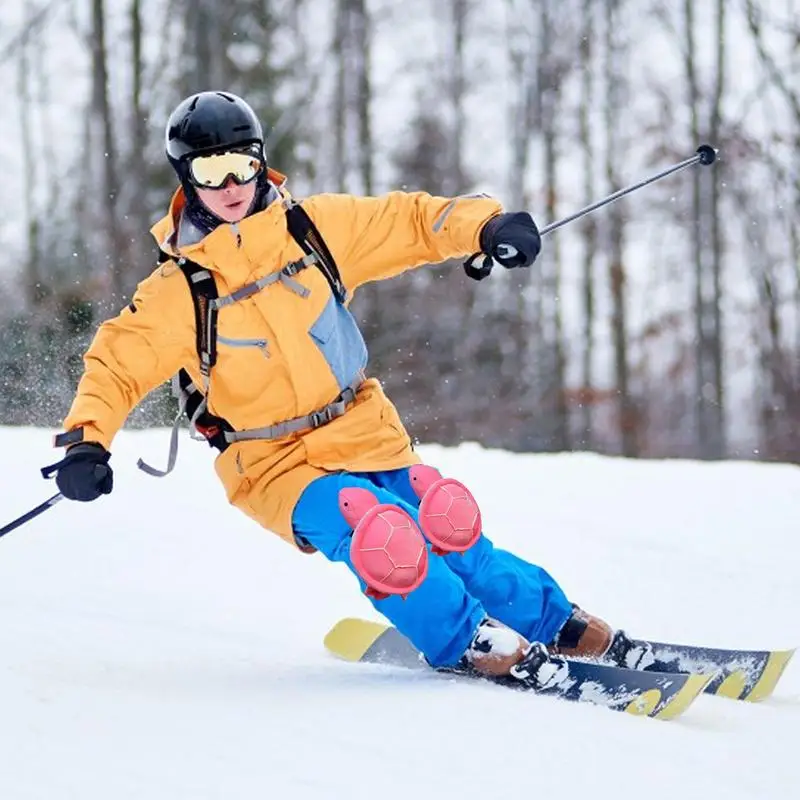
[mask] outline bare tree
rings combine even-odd
[[[705,458],[719,458],[725,453],[724,435],[722,319],[722,250],[719,215],[719,168],[710,172],[695,170],[692,176],[692,258],[694,267],[695,319],[695,386],[697,409],[696,423],[698,455]],[[721,106],[724,88],[725,51],[724,46],[725,4],[723,0],[716,4],[716,48],[714,90],[710,99],[701,95],[701,78],[696,61],[698,50],[696,40],[695,0],[684,0],[684,21],[685,29],[684,62],[690,119],[690,130],[693,141],[702,141],[708,133],[717,140],[721,132]],[[711,229],[711,242],[706,232]]]
[[[800,370],[797,365],[797,355],[800,350],[800,89],[792,78],[797,70],[797,64],[791,67],[792,56],[797,54],[797,44],[800,39],[800,25],[786,26],[769,17],[774,7],[752,0],[747,0],[745,7],[747,27],[764,77],[764,94],[773,96],[781,104],[783,113],[776,115],[776,120],[783,119],[790,123],[783,130],[775,129],[770,145],[755,148],[768,171],[770,191],[776,199],[782,195],[785,200],[767,216],[762,209],[752,209],[743,190],[736,192],[740,207],[746,207],[747,218],[751,223],[748,239],[753,248],[754,277],[761,302],[756,318],[761,324],[755,335],[762,355],[759,361],[760,419],[762,431],[761,450],[766,457],[798,458],[800,443],[797,431],[800,420]],[[783,285],[787,296],[793,297],[795,337],[791,346],[785,334],[786,321]],[[789,288],[787,271],[778,268],[785,258],[793,265],[791,276],[795,286]],[[766,232],[774,228],[783,219],[779,235],[768,236]],[[780,256],[775,247],[777,242],[786,242],[785,250]],[[757,229],[752,223],[755,213],[761,220]],[[787,43],[782,53],[776,43],[782,40]],[[794,356],[789,355],[793,346]]]
[[[697,170],[602,211],[547,239],[543,253],[530,270],[496,270],[489,282],[467,281],[458,262],[408,273],[396,281],[365,287],[353,304],[367,331],[376,367],[418,436],[446,443],[469,439],[520,450],[586,447],[630,454],[716,457],[758,451],[763,458],[800,458],[800,88],[799,1],[595,0],[445,0],[439,3],[409,0],[140,0],[108,1],[32,0],[20,25],[3,27],[0,64],[14,62],[21,173],[20,214],[24,213],[26,312],[18,315],[7,297],[0,316],[0,339],[15,343],[0,354],[1,419],[58,421],[54,409],[33,409],[30,386],[51,387],[55,397],[69,381],[52,370],[27,371],[18,353],[42,364],[67,363],[70,381],[80,367],[79,345],[95,323],[91,301],[113,299],[113,311],[153,260],[146,229],[175,188],[175,176],[164,162],[161,122],[171,106],[189,92],[225,87],[247,98],[266,125],[270,163],[288,175],[297,194],[330,188],[371,193],[378,187],[377,165],[393,160],[402,187],[456,195],[475,185],[467,162],[476,131],[492,137],[504,175],[489,175],[509,209],[528,209],[541,224],[626,182],[637,159],[683,157],[687,142],[709,141],[722,151],[712,170]],[[59,128],[49,48],[70,36],[86,44],[91,91],[73,143],[40,132]],[[402,38],[408,53],[399,85],[374,56]],[[377,102],[392,110],[401,145],[375,137]],[[662,49],[666,31],[672,63],[646,59],[652,36]],[[734,73],[733,44],[750,48],[747,73]],[[485,93],[477,86],[486,64],[499,83]],[[476,116],[469,112],[477,96],[489,100]],[[401,87],[404,102],[377,95]],[[562,318],[567,304],[577,310],[573,326]],[[322,96],[334,104],[323,114]],[[72,351],[52,344],[70,340]]]
[[[705,171],[705,176],[711,184],[707,216],[710,228],[710,242],[712,278],[712,310],[710,356],[713,366],[714,386],[716,390],[716,402],[714,406],[712,451],[715,457],[722,458],[726,453],[723,327],[723,281],[724,253],[721,204],[723,169],[717,168],[709,173]],[[716,40],[713,96],[711,100],[710,118],[708,128],[710,141],[719,142],[723,132],[722,106],[725,89],[726,61],[726,0],[717,0],[715,12],[715,36]]]
[[[616,403],[620,445],[623,454],[630,457],[637,455],[638,412],[631,393],[628,356],[627,301],[625,259],[625,225],[621,203],[614,203],[607,214],[605,244],[607,248],[608,274],[612,300],[612,316],[611,325],[613,344]],[[621,40],[620,14],[624,0],[607,0],[605,7],[604,30],[604,123],[606,135],[605,174],[608,189],[619,187],[618,163],[622,150],[619,126],[625,103],[626,47]]]
[[[36,156],[36,143],[33,138],[32,119],[32,104],[30,47],[26,38],[20,43],[17,76],[17,85],[20,113],[20,123],[22,135],[22,151],[24,171],[24,209],[27,220],[27,247],[26,274],[24,283],[26,299],[30,307],[35,306],[41,297],[42,281],[40,262],[40,229],[39,212],[35,200],[35,188],[37,184],[39,160]]]
[[[104,0],[92,0],[92,31],[91,36],[92,58],[92,83],[91,116],[95,136],[93,144],[95,156],[100,162],[99,202],[100,214],[106,234],[105,250],[100,257],[109,270],[111,301],[112,305],[120,304],[125,295],[121,258],[121,239],[117,213],[117,202],[119,187],[119,173],[117,159],[117,141],[114,133],[113,114],[110,99],[106,35],[106,16]]]
[[[536,81],[536,50],[528,10],[521,5],[521,0],[506,0],[506,15],[505,32],[506,50],[510,63],[512,103],[509,112],[510,124],[508,128],[511,149],[510,168],[508,180],[510,203],[514,208],[525,208],[529,202],[524,186],[530,158],[531,143],[537,129],[538,89]]]
[[[568,25],[566,13],[556,17],[557,9],[564,9],[561,0],[540,0],[539,19],[540,37],[538,79],[540,98],[539,112],[542,135],[545,187],[545,216],[548,223],[556,220],[557,197],[559,193],[558,176],[561,106],[561,90],[562,82],[569,69],[569,61],[563,59],[554,44],[557,40],[556,29]],[[545,391],[545,403],[551,419],[548,435],[552,449],[565,451],[569,445],[569,423],[567,406],[561,301],[561,246],[557,236],[548,246],[548,252],[541,261],[542,276],[540,306],[545,332],[544,342],[546,349],[540,360],[550,378]]]
[[[361,191],[368,194],[373,192],[373,149],[371,115],[372,95],[370,66],[371,62],[371,23],[365,0],[338,0],[336,8],[335,28],[332,46],[332,55],[336,64],[336,79],[334,97],[334,168],[335,182],[340,192],[355,188],[350,185],[350,171],[356,166]],[[355,159],[350,157],[351,151],[356,153]]]
[[[334,180],[337,191],[346,192],[348,167],[347,117],[348,77],[347,60],[348,0],[339,0],[336,7],[335,30],[332,45],[332,55],[335,61],[336,77],[333,105],[333,127],[334,149],[333,162]]]
[[[695,367],[696,418],[695,427],[699,454],[706,456],[710,454],[708,412],[708,404],[704,396],[707,386],[711,388],[706,365],[707,341],[704,281],[707,270],[704,261],[701,216],[701,185],[702,177],[697,169],[692,176],[692,250],[694,273]],[[700,88],[695,62],[696,47],[695,38],[694,0],[684,0],[685,33],[684,64],[687,84],[691,137],[693,141],[698,141],[700,136]]]
[[[449,14],[449,56],[447,62],[446,73],[449,79],[446,81],[451,125],[448,146],[450,161],[448,180],[444,188],[447,196],[454,196],[464,192],[467,187],[467,180],[464,168],[464,132],[466,128],[466,118],[465,103],[467,86],[466,73],[466,45],[467,27],[470,8],[470,0],[448,0],[447,10]]]
[[[352,20],[354,53],[356,66],[356,100],[359,153],[359,168],[362,191],[369,196],[374,190],[373,166],[374,148],[371,119],[372,105],[371,65],[371,24],[365,0],[353,0]]]
[[[149,141],[147,125],[148,109],[143,98],[145,67],[143,51],[144,25],[142,10],[142,0],[131,0],[129,10],[130,62],[130,126],[131,137],[126,162],[126,174],[130,177],[120,188],[120,192],[129,187],[121,198],[124,202],[126,226],[129,232],[125,239],[126,282],[125,289],[128,294],[152,263],[147,253],[152,249],[148,231],[150,216],[147,199],[147,189],[151,171],[148,162]]]
[[[187,17],[189,21],[191,34],[191,50],[194,66],[194,91],[203,91],[212,87],[212,76],[214,72],[214,64],[218,57],[218,48],[213,45],[212,36],[215,30],[217,21],[216,4],[211,0],[193,0],[187,7]]]
[[[588,215],[583,222],[582,234],[583,242],[582,278],[583,322],[583,350],[580,399],[581,411],[580,446],[587,449],[592,447],[593,437],[592,390],[593,386],[595,293],[594,268],[596,250],[598,245],[596,221],[592,215]],[[596,195],[594,173],[594,166],[596,155],[589,119],[594,97],[593,57],[595,50],[594,44],[596,35],[593,0],[583,0],[582,7],[583,24],[580,43],[581,88],[579,112],[579,136],[583,159],[583,180],[584,201],[587,205],[594,201]]]

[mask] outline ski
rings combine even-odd
[[[664,673],[707,673],[718,671],[717,676],[705,687],[705,692],[727,698],[752,702],[757,702],[771,695],[794,654],[795,649],[770,651],[738,650],[700,647],[651,641],[647,641],[652,647],[656,661],[649,669]]]
[[[567,659],[569,667],[569,677],[561,686],[536,693],[571,701],[588,702],[632,714],[670,721],[681,715],[716,677],[716,672],[705,675],[672,672],[667,674],[650,671],[635,671],[592,662]],[[451,677],[497,683],[522,692],[527,688],[511,678],[494,678],[444,671],[436,672],[430,668],[414,645],[395,628],[389,625],[356,618],[347,618],[338,621],[325,637],[324,644],[328,651],[340,658],[352,662],[379,664],[426,671]]]

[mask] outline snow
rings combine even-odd
[[[162,456],[166,432],[123,432],[115,442],[115,494],[89,505],[62,503],[0,542],[0,797],[10,800],[107,800],[202,800],[240,798],[491,798],[524,795],[615,799],[634,790],[652,800],[798,797],[795,742],[800,721],[800,668],[791,664],[774,697],[757,706],[705,696],[676,722],[665,723],[411,672],[338,663],[323,651],[321,637],[341,615],[376,616],[343,568],[330,566],[321,556],[302,556],[228,506],[213,476],[209,449],[186,441],[176,473],[159,482],[136,471],[135,458]],[[469,485],[482,507],[486,528],[496,542],[545,565],[580,604],[637,634],[698,644],[785,648],[800,643],[800,583],[797,579],[798,470],[793,466],[740,463],[631,462],[590,455],[513,455],[466,445],[456,449],[420,448],[426,460]],[[53,488],[37,478],[37,468],[56,459],[46,431],[1,428],[2,523],[42,501]]]

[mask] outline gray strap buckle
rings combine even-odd
[[[308,415],[309,426],[313,429],[318,428],[330,422],[335,418],[334,409],[333,404],[318,411],[313,412]]]

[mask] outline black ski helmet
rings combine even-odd
[[[187,157],[257,144],[264,161],[264,141],[261,123],[252,108],[241,98],[229,92],[207,91],[190,96],[183,100],[171,114],[166,127],[166,152],[170,162],[183,181],[186,172],[178,164]]]

